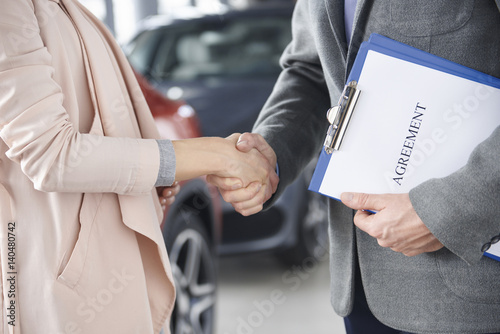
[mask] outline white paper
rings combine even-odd
[[[492,245],[488,251],[485,253],[487,253],[494,256],[499,262],[500,260],[500,243],[498,243],[493,245]]]
[[[392,193],[406,193],[415,186],[431,178],[447,176],[465,165],[472,150],[481,142],[487,138],[500,123],[500,90],[469,80],[369,50],[358,83],[358,89],[362,91],[340,150],[333,153],[318,192],[334,198],[340,198],[341,192]],[[397,166],[403,167],[408,157],[407,168],[402,176],[402,169]],[[412,120],[416,116],[415,109],[423,112],[422,116]],[[409,153],[410,139],[415,136],[414,144]],[[415,126],[419,126],[416,136]]]

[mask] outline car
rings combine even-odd
[[[153,86],[169,98],[185,100],[196,109],[200,119],[202,135],[224,137],[234,133],[250,131],[260,111],[269,95],[280,72],[279,59],[284,49],[291,40],[291,18],[294,6],[292,1],[281,1],[277,3],[266,2],[241,10],[227,8],[215,13],[204,13],[195,8],[172,12],[167,15],[153,16],[142,22],[136,36],[123,47],[131,63]],[[300,264],[306,259],[323,257],[327,248],[327,218],[324,198],[307,190],[312,173],[313,164],[287,189],[271,208],[252,216],[243,217],[228,204],[222,201],[223,223],[222,241],[218,248],[219,255],[229,255],[268,251],[278,255],[286,264]]]
[[[214,329],[217,279],[217,258],[216,249],[221,237],[222,226],[220,201],[215,188],[207,183],[204,178],[198,178],[186,182],[182,182],[179,194],[175,198],[174,203],[165,208],[164,219],[161,226],[171,265],[177,296],[174,310],[171,321],[171,333],[212,333]],[[136,74],[139,84],[153,115],[161,136],[170,139],[182,139],[200,136],[199,121],[193,108],[182,101],[173,101],[166,98],[155,90],[143,77]]]

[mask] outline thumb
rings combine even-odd
[[[254,137],[254,134],[248,133],[244,133],[240,135],[236,144],[237,149],[242,152],[246,153],[250,151],[251,149],[256,148],[256,142],[253,137]]]
[[[260,134],[252,133],[244,133],[240,136],[236,145],[238,150],[242,152],[248,152],[254,148],[262,154],[268,161],[271,165],[275,165],[277,160],[276,155],[273,149]]]
[[[238,138],[242,135],[239,133],[234,133],[225,138],[235,143],[240,139]]]
[[[342,203],[351,208],[357,210],[380,211],[385,208],[386,201],[384,199],[384,195],[369,194],[361,193],[351,193],[347,192],[341,194],[341,199]]]

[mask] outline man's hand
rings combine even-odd
[[[270,173],[268,180],[265,184],[252,183],[244,189],[240,180],[236,178],[223,178],[213,175],[207,176],[207,181],[218,187],[223,199],[227,202],[232,204],[236,211],[245,216],[247,216],[261,211],[265,202],[271,198],[272,194],[276,191],[279,179],[275,173]],[[275,169],[277,160],[274,150],[269,145],[261,135],[250,133],[245,133],[240,136],[236,146],[239,151],[246,153],[254,149],[260,152],[266,159],[270,168]]]
[[[343,193],[341,197],[342,202],[350,208],[358,210],[354,218],[354,222],[356,226],[373,237],[376,238],[380,246],[390,248],[394,251],[402,253],[407,256],[414,256],[423,253],[436,251],[442,248],[443,244],[428,230],[413,208],[408,194],[389,194],[379,195],[355,193]],[[378,211],[373,214],[364,210]]]

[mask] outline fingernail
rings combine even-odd
[[[238,184],[234,184],[232,187],[232,190],[237,190],[241,188],[242,186],[239,182]]]
[[[238,141],[236,145],[239,146],[237,145],[245,144],[248,142],[246,141]]]
[[[345,193],[341,194],[341,200],[344,202],[349,202],[353,200],[354,194],[352,193]]]

